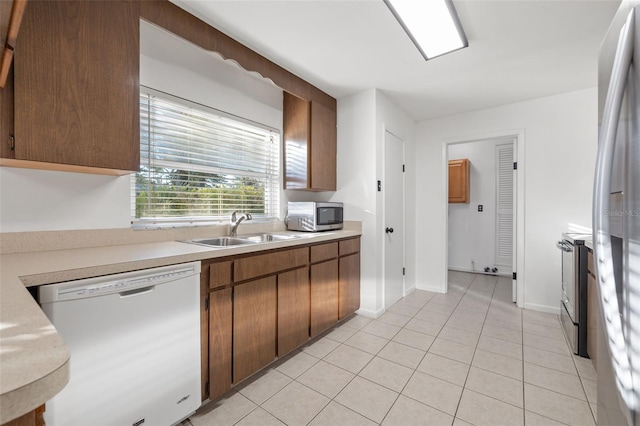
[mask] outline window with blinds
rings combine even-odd
[[[279,194],[280,136],[277,131],[225,114],[213,109],[164,94],[142,89],[140,98],[141,164],[132,187],[132,213],[136,222],[173,222],[226,220],[233,211],[250,212],[254,218],[278,218]]]

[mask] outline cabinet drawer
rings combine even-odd
[[[593,251],[589,250],[588,252],[587,261],[587,268],[589,273],[595,277],[595,269],[594,260]]]
[[[210,272],[209,289],[213,289],[227,285],[231,283],[231,261],[224,261],[226,262],[214,263],[210,265]]]
[[[319,245],[311,246],[311,263],[314,263],[338,257],[338,242],[323,244]]]
[[[355,239],[350,239],[339,242],[339,252],[340,256],[348,255],[349,254],[356,253],[360,251],[360,238],[353,238]]]
[[[239,259],[234,262],[234,281],[237,282],[257,277],[271,274],[308,264],[309,258],[309,251],[308,247],[300,248],[283,251],[248,257]]]

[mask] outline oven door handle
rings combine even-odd
[[[634,33],[635,9],[632,9],[620,33],[603,113],[599,136],[594,183],[592,216],[593,220],[594,257],[599,293],[608,351],[611,356],[611,362],[621,406],[626,406],[633,410],[638,410],[637,401],[634,392],[633,376],[628,345],[623,333],[621,315],[619,308],[613,269],[611,236],[609,222],[609,217],[604,213],[610,211],[610,188],[614,154],[618,125],[627,81],[634,49]],[[624,411],[628,422],[632,424],[629,408]]]

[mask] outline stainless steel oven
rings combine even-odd
[[[588,357],[587,350],[587,249],[584,244],[585,234],[564,233],[561,240],[556,243],[562,254],[562,273],[561,316],[562,327],[573,352],[578,355]]]

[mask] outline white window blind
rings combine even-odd
[[[167,95],[149,91],[140,96],[141,160],[140,172],[136,174],[134,188],[135,206],[134,221],[187,221],[227,219],[232,211],[250,212],[255,218],[277,218],[279,202],[279,174],[280,136],[278,132],[220,112],[210,108]]]
[[[514,171],[513,167],[514,157],[513,143],[501,144],[496,146],[497,164],[497,198],[496,249],[496,264],[508,266],[512,266],[513,248],[513,224],[514,217],[513,213],[514,183]]]

